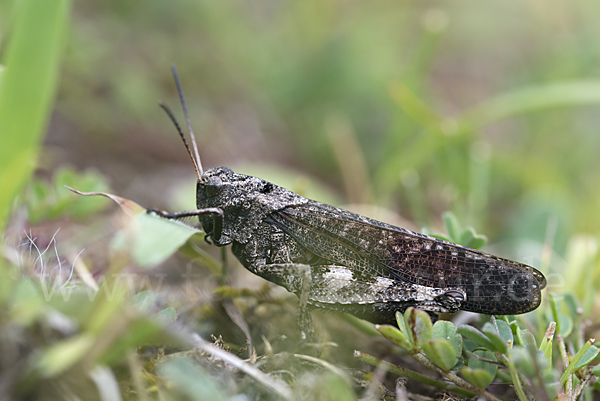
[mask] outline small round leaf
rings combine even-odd
[[[487,371],[490,375],[493,381],[498,369],[498,366],[492,363],[486,361],[486,360],[493,361],[497,361],[494,353],[488,350],[480,349],[473,351],[468,360],[468,367],[475,370],[479,369]]]
[[[426,341],[422,343],[422,350],[431,362],[445,371],[447,371],[454,367],[458,360],[453,347],[448,340],[438,338],[433,340]]]
[[[457,329],[457,333],[479,345],[484,347],[488,349],[495,350],[494,344],[493,344],[488,337],[476,328],[472,326],[468,325],[460,325]]]
[[[493,345],[492,350],[502,353],[506,353],[508,349],[507,343],[503,337],[501,337],[496,328],[492,323],[488,322],[483,325],[482,330],[486,337],[490,340]],[[512,332],[511,337],[512,339]]]
[[[486,388],[494,380],[491,376],[487,371],[480,369],[471,369],[465,366],[461,371],[464,378],[469,382],[477,387],[482,390]]]
[[[411,334],[413,343],[417,349],[420,349],[422,343],[431,339],[432,337],[432,322],[427,312],[412,308],[408,308],[405,313],[405,319]]]
[[[390,325],[376,325],[375,327],[377,331],[379,331],[383,336],[394,344],[408,351],[412,350],[412,345],[408,339],[401,331],[394,327]]]
[[[463,343],[462,338],[457,332],[457,328],[452,322],[439,320],[433,325],[432,334],[432,339],[444,339],[448,341],[453,348],[455,353],[456,358],[460,358],[462,354]]]

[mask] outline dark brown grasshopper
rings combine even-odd
[[[332,206],[306,198],[260,178],[239,174],[225,167],[218,167],[203,171],[179,80],[173,67],[173,72],[187,121],[193,145],[193,153],[170,110],[161,104],[176,126],[194,165],[197,175],[197,210],[173,213],[148,211],[173,220],[197,215],[208,240],[218,246],[232,245],[232,252],[248,270],[295,293],[300,299],[300,323],[302,338],[313,337],[309,306],[347,312],[374,322],[395,324],[395,312],[413,306],[434,314],[462,310],[488,314],[520,314],[534,310],[539,306],[546,281],[542,273],[532,267],[378,221]]]

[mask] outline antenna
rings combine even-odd
[[[159,102],[159,106],[165,111],[175,126],[181,138],[192,161],[198,178],[200,181],[202,172],[203,172],[196,142],[194,134],[192,129],[187,107],[175,65],[171,67],[178,90],[179,95],[187,122],[189,131],[191,137],[194,150],[194,153],[192,153],[184,134],[172,111],[166,104]]]
[[[184,134],[181,129],[176,119],[171,110],[168,106],[161,102],[159,102],[159,106],[165,111],[175,126],[182,140],[191,159],[194,165],[198,179],[202,178],[201,177],[202,171],[192,153],[186,139]]]
[[[189,132],[193,146],[196,164],[201,175],[202,171],[203,173],[201,162],[195,137],[192,127],[186,103],[181,85],[175,65],[172,65],[171,68],[177,87],[180,99],[184,112],[188,127]]]

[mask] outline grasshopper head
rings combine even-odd
[[[200,222],[204,231],[212,238],[214,243],[221,246],[236,241],[242,243],[246,243],[256,229],[268,214],[288,206],[304,204],[308,201],[299,195],[259,178],[235,173],[230,169],[223,167],[218,167],[203,171],[198,149],[188,113],[183,93],[176,70],[172,67],[173,73],[186,119],[192,146],[190,147],[183,132],[171,110],[165,104],[160,104],[174,124],[192,161],[198,179],[197,184],[197,209],[218,208],[223,212],[216,223],[214,213],[210,214],[200,215]]]
[[[214,242],[218,245],[227,245],[233,240],[242,243],[247,242],[253,232],[269,213],[289,206],[303,204],[308,201],[301,196],[281,187],[260,178],[236,173],[225,167],[218,167],[203,171],[197,183],[197,209],[216,208],[223,210],[223,222],[221,236],[214,234],[214,218],[209,215],[200,215],[200,222],[204,231],[208,234],[219,239]]]

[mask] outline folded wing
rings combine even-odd
[[[467,301],[461,305],[461,309],[490,314],[519,314],[535,309],[541,301],[541,290],[546,284],[544,276],[532,267],[400,228],[318,202],[310,201],[305,205],[286,208],[270,214],[269,220],[311,252],[329,263],[345,266],[352,271],[353,279],[372,283],[380,276],[396,281],[399,286],[409,284],[437,288],[462,288],[467,294]]]

